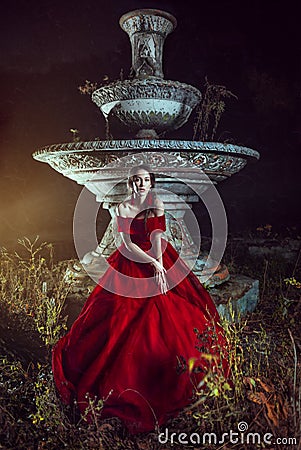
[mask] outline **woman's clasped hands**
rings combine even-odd
[[[155,260],[151,263],[154,269],[155,275],[155,279],[159,287],[162,294],[167,294],[168,289],[168,285],[166,277],[166,270],[164,267],[158,260],[154,259]]]

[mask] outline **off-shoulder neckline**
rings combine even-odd
[[[128,220],[126,219],[134,220],[138,220],[143,221],[146,219],[144,218],[131,217],[115,216],[119,219],[123,219]],[[160,216],[151,216],[147,218],[147,220],[152,219],[156,219],[163,218],[165,215],[164,214]]]

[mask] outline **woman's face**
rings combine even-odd
[[[142,196],[147,194],[149,191],[151,187],[151,178],[149,172],[144,169],[138,169],[136,173],[133,177],[133,191],[138,194]]]

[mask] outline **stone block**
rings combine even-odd
[[[248,313],[253,312],[254,311],[259,300],[259,281],[243,275],[237,274],[239,275],[231,275],[231,277],[228,281],[221,285],[213,288],[209,291],[214,301],[220,316],[232,322],[237,322]]]

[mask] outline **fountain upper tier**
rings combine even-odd
[[[113,116],[135,132],[137,138],[158,138],[159,135],[168,131],[180,128],[188,119],[192,111],[201,100],[201,94],[199,90],[187,84],[163,79],[162,60],[164,39],[176,27],[176,19],[169,13],[153,9],[143,9],[130,12],[122,16],[120,20],[121,27],[129,36],[132,49],[132,63],[131,70],[134,78],[130,80],[120,81],[101,87],[93,92],[92,99],[100,108],[106,120]]]
[[[162,133],[180,128],[188,119],[192,111],[201,100],[201,93],[195,88],[187,84],[174,81],[152,78],[121,81],[102,87],[93,92],[92,99],[99,107],[107,121],[113,116],[115,117],[132,131],[136,133],[137,138],[157,138]]]
[[[166,170],[170,173],[183,168],[186,172],[190,166],[202,169],[214,183],[221,181],[241,170],[246,164],[248,159],[258,159],[259,155],[256,151],[243,147],[227,144],[179,140],[166,140],[158,139],[158,134],[180,127],[186,122],[192,110],[201,101],[201,94],[195,87],[175,81],[163,80],[162,54],[165,37],[176,27],[176,19],[168,13],[154,9],[141,9],[124,14],[120,20],[121,27],[129,36],[132,48],[132,65],[133,79],[115,82],[93,91],[92,100],[99,106],[107,121],[113,115],[135,131],[139,139],[80,142],[53,145],[45,147],[33,155],[35,159],[47,163],[57,171],[80,184],[90,184],[91,179],[97,179],[94,174],[100,170],[104,173],[107,163],[116,162],[114,173],[118,178],[118,162],[125,156],[130,156],[133,165],[137,164],[136,154],[143,152],[144,158],[154,170]]]

